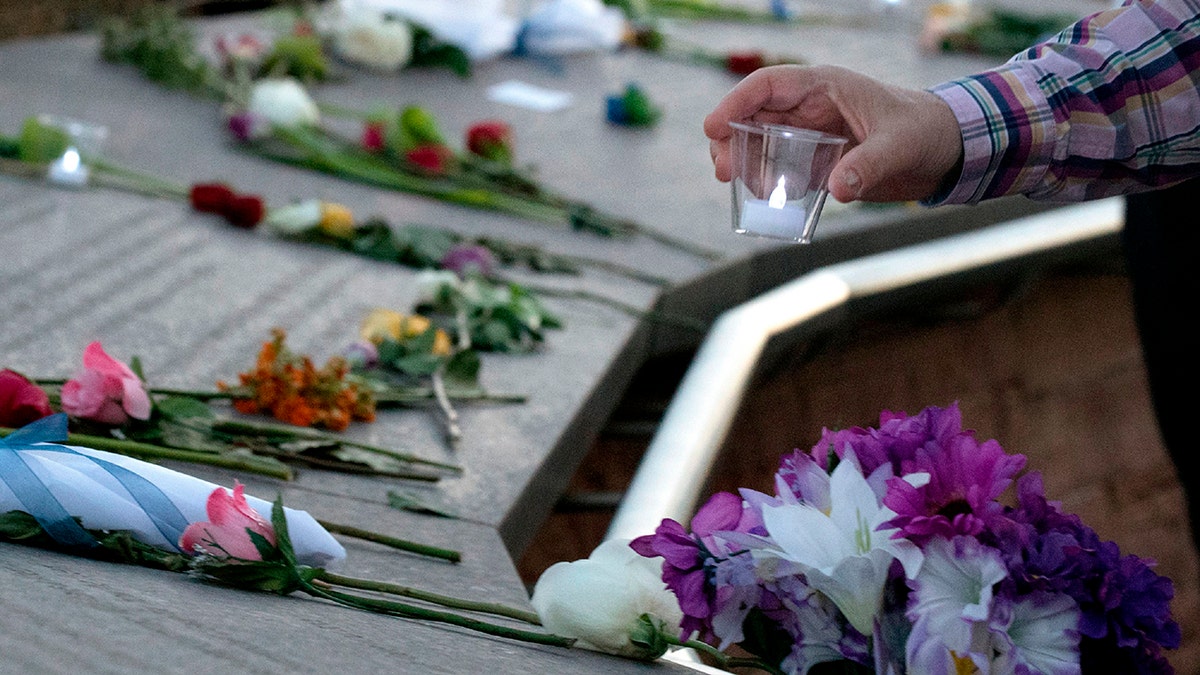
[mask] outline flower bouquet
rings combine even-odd
[[[1126,554],[1044,496],[1041,478],[1035,471],[1018,477],[1026,458],[1006,453],[995,440],[981,442],[961,426],[961,414],[955,406],[930,407],[913,416],[883,412],[878,428],[827,430],[809,452],[798,450],[782,459],[773,496],[744,488],[739,494],[717,493],[695,514],[689,526],[665,519],[655,533],[631,541],[632,550],[660,562],[661,579],[677,599],[682,638],[694,636],[711,650],[750,653],[771,673],[859,672],[893,675],[1172,673],[1162,650],[1178,648],[1182,631],[1171,617],[1172,581],[1153,572],[1153,562]],[[592,625],[585,622],[557,631],[588,640]],[[550,577],[542,592],[551,600],[558,594]],[[1000,501],[1015,480],[1016,496]],[[656,619],[669,629],[671,616]],[[636,618],[623,624],[630,635]]]

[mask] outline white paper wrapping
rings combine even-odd
[[[173,503],[188,522],[208,521],[205,502],[218,485],[180,472],[121,455],[82,447],[40,443],[15,450],[29,468],[70,515],[79,518],[83,528],[97,530],[127,530],[144,543],[167,550],[178,551],[178,542],[168,540],[143,507],[110,471],[91,459],[95,458],[125,468],[152,483]],[[327,568],[335,566],[346,557],[344,548],[307,512],[284,507],[288,529],[298,561],[308,565]],[[22,503],[4,481],[0,479],[0,513],[14,510],[31,511],[31,507]],[[247,502],[269,522],[271,518],[272,502],[246,495]],[[75,452],[64,452],[55,448],[66,448]]]

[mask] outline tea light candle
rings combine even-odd
[[[801,202],[786,200],[785,177],[781,175],[776,186],[767,200],[750,199],[743,201],[739,222],[739,231],[764,236],[798,240],[801,236],[805,221],[806,211]]]
[[[787,202],[779,207],[772,206],[768,200],[752,200],[743,201],[739,222],[740,231],[758,235],[796,240],[800,238],[805,221],[806,212],[800,202]]]
[[[82,163],[79,153],[75,148],[68,148],[65,153],[49,166],[47,174],[48,180],[58,185],[78,188],[87,185],[90,171],[87,166]]]

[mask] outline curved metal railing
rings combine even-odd
[[[687,522],[761,356],[770,338],[804,326],[853,301],[879,296],[919,285],[1099,241],[1116,235],[1123,225],[1123,199],[1113,198],[1057,209],[982,229],[835,264],[812,272],[723,313],[714,324],[685,375],[609,527],[606,538],[631,538],[652,532],[664,517]]]

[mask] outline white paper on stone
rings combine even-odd
[[[435,37],[463,49],[472,60],[487,60],[513,51],[521,23],[516,16],[505,11],[504,0],[338,0],[345,10],[368,9],[410,20],[429,30]]]
[[[555,112],[569,107],[574,99],[571,92],[549,89],[518,80],[508,80],[488,88],[488,99],[498,102],[541,112]]]
[[[40,451],[32,447],[16,450],[69,514],[80,519],[83,528],[95,530],[128,530],[141,542],[167,550],[178,551],[178,542],[167,540],[139,505],[115,477],[87,457],[95,457],[123,467],[141,476],[159,488],[189,522],[208,521],[206,506],[209,495],[220,486],[186,474],[129,457],[103,451],[74,446],[65,446],[80,454],[50,450]],[[335,566],[346,557],[344,548],[307,512],[285,507],[288,530],[298,561],[307,565],[326,568]],[[27,510],[4,482],[0,480],[0,512]],[[273,503],[247,495],[248,504],[270,522]]]
[[[526,19],[523,37],[523,47],[530,53],[559,55],[592,51],[606,51],[615,49],[620,43],[625,30],[625,17],[618,8],[605,6],[600,0],[549,0],[538,4]]]

